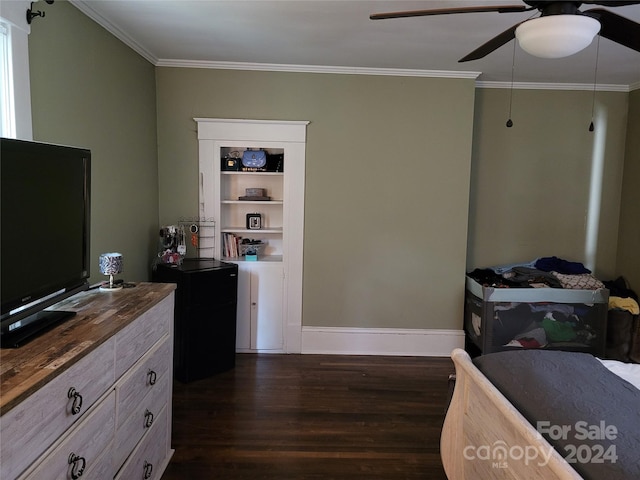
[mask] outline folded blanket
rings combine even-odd
[[[573,289],[596,290],[605,288],[604,284],[594,276],[589,273],[570,275],[554,271],[550,272],[559,280],[563,288],[569,289]]]

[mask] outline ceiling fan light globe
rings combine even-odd
[[[593,18],[582,15],[566,15],[551,15],[528,20],[517,27],[515,34],[522,49],[532,55],[543,58],[561,58],[575,54],[589,46],[600,30],[600,22]]]

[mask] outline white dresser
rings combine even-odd
[[[17,349],[1,349],[0,354],[0,476],[3,480],[62,479],[74,480],[79,478],[131,480],[160,478],[171,457],[171,401],[172,389],[174,285],[142,283],[135,287],[114,292],[88,291],[73,297],[55,307],[78,312],[73,318]]]

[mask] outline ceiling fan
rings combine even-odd
[[[579,7],[583,4],[605,5],[609,7],[616,7],[640,4],[640,1],[588,1],[523,1],[527,5],[477,6],[380,13],[370,15],[371,20],[466,13],[493,12],[501,13],[522,12],[536,10],[540,11],[540,16],[520,22],[501,33],[458,61],[463,62],[480,59],[517,37],[521,47],[530,54],[545,58],[559,58],[572,55],[587,47],[598,33],[603,37],[640,52],[640,24],[602,8],[593,8],[580,12]]]

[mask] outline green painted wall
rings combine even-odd
[[[462,316],[474,89],[473,80],[163,68],[158,68],[158,125],[161,223],[174,223],[183,217],[198,216],[196,117],[308,120],[304,253],[303,324],[317,326],[424,328],[460,328]]]
[[[636,292],[640,292],[640,167],[640,90],[636,90],[630,93],[629,112],[629,118],[627,130],[627,138],[622,195],[617,263],[617,273],[624,276]]]
[[[512,129],[504,126],[508,117],[509,89],[477,89],[474,128],[473,157],[468,248],[469,269],[531,260],[543,256],[555,256],[585,263],[602,279],[611,279],[616,273],[616,262],[621,190],[626,136],[628,93],[612,92],[597,92],[595,107],[595,132],[588,132],[593,94],[585,91],[515,90],[513,96]]]
[[[152,65],[68,3],[57,0],[53,5],[45,5],[46,17],[33,22],[29,42],[33,129],[33,140],[86,147],[92,150],[91,269],[91,282],[103,281],[98,268],[99,253],[118,251],[124,255],[124,279],[134,281],[148,280],[151,262],[157,248],[158,208],[155,71]]]
[[[509,90],[475,89],[473,80],[155,68],[64,0],[46,7],[47,17],[34,22],[29,40],[34,139],[85,146],[93,151],[92,260],[93,281],[98,281],[97,258],[101,252],[116,250],[124,253],[127,280],[146,280],[156,249],[157,226],[198,214],[196,117],[309,120],[307,155],[303,323],[315,326],[461,328],[464,270],[551,254],[583,261],[587,258],[585,238],[596,135],[587,131],[591,110],[591,92],[515,90],[513,104],[514,128],[506,129]],[[606,277],[622,274],[639,290],[639,167],[640,91],[628,93],[597,92],[597,111],[606,112],[604,132],[600,211],[594,253],[597,274]]]

